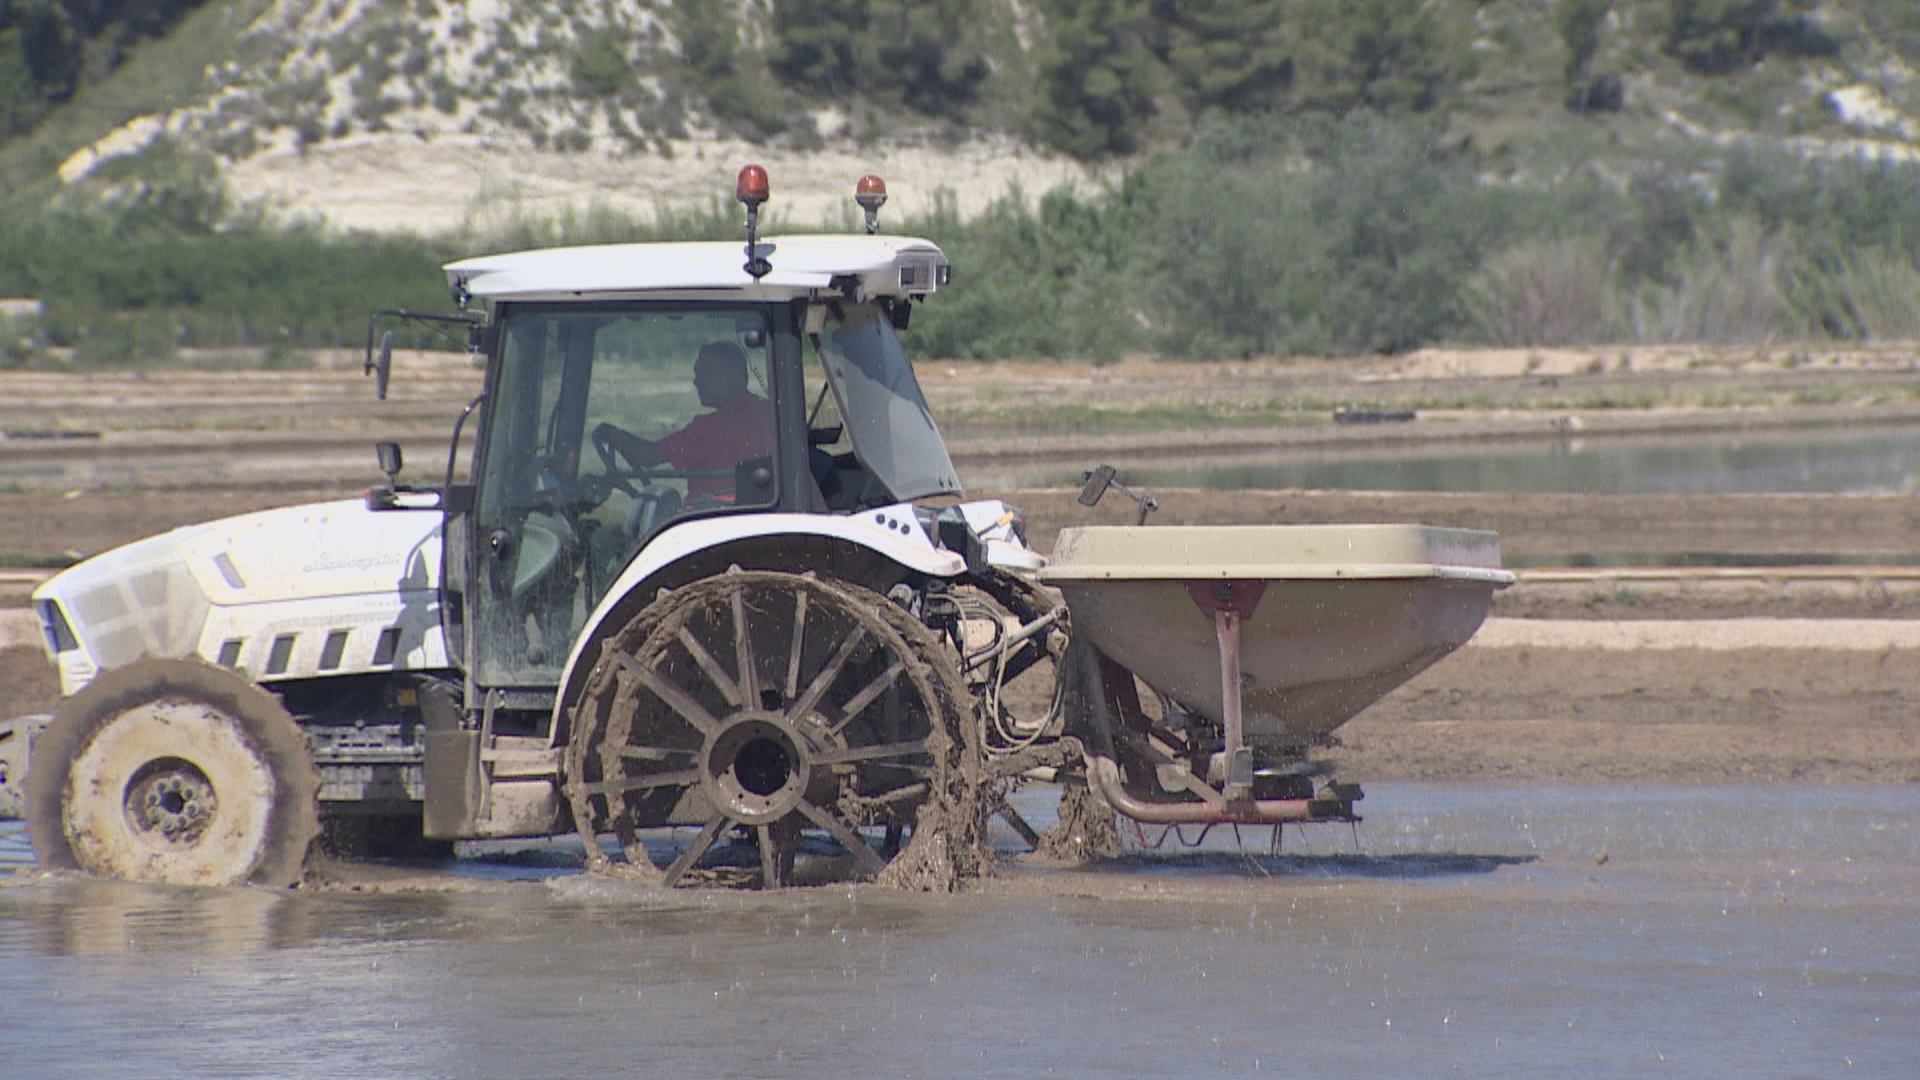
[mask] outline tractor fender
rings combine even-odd
[[[598,658],[600,641],[666,590],[724,572],[729,568],[814,572],[856,582],[881,593],[908,577],[956,578],[968,570],[963,556],[934,544],[909,503],[840,516],[785,513],[716,516],[677,523],[650,540],[616,578],[586,622],[567,659],[555,703],[553,731],[556,745],[564,741],[566,710]]]

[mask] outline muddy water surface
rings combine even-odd
[[[565,848],[370,874],[363,891],[179,890],[36,877],[16,823],[0,826],[0,1066],[5,1076],[544,1077],[1182,1076],[1771,1077],[1910,1075],[1920,1056],[1920,787],[1508,788],[1391,785],[1369,792],[1366,825],[1287,834],[1282,855],[1267,855],[1267,837],[1211,835],[1198,850],[1133,856],[1091,869],[1014,865],[980,894],[934,898],[835,886],[770,895],[655,891],[584,875]]]

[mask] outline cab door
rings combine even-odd
[[[504,304],[476,465],[476,492],[468,548],[469,671],[482,687],[544,687],[556,685],[575,638],[617,573],[649,539],[690,516],[763,510],[777,502],[777,485],[751,479],[777,475],[776,395],[771,379],[770,310],[756,306],[638,303]],[[743,370],[725,380],[726,401],[710,376],[695,377],[701,357],[723,353]],[[663,460],[641,463],[610,449],[631,442],[662,448]]]

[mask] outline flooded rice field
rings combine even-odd
[[[135,1067],[144,1075],[319,1077],[1381,1076],[1786,1077],[1909,1074],[1920,1057],[1920,786],[1484,787],[1400,784],[1370,790],[1365,825],[1287,833],[1282,855],[1249,833],[1244,853],[1219,829],[1200,846],[1080,868],[1013,863],[978,893],[923,897],[841,885],[761,895],[688,890],[665,893],[580,873],[577,848],[470,857],[431,867],[365,869],[363,884],[292,892],[167,889],[34,877],[18,823],[0,825],[0,1060],[8,1077],[91,1077]],[[1043,819],[1050,799],[1037,791],[1023,805]]]
[[[1613,495],[1798,493],[1910,493],[1920,488],[1920,431],[1911,424],[1856,426],[1831,430],[1767,430],[1591,438],[1569,436],[1471,444],[1436,442],[1403,445],[1310,447],[1289,446],[1138,459],[1125,472],[1127,481],[1148,488],[1199,488],[1215,490],[1388,490],[1392,491],[1554,493]],[[977,463],[962,472],[969,483],[989,487],[1076,487],[1082,478],[1076,462]]]
[[[1369,444],[1295,445],[1125,454],[1124,479],[1143,488],[1193,488],[1223,491],[1293,489],[1600,494],[1909,493],[1920,489],[1920,426],[1904,422],[1828,429],[1741,430],[1583,438],[1566,434],[1483,442],[1427,439]],[[345,491],[379,481],[370,435],[252,433],[218,440],[114,438],[0,441],[0,489],[41,492],[261,487],[342,484]],[[1079,488],[1091,459],[1084,453],[1019,460],[957,456],[961,477],[970,489]],[[409,479],[419,483],[440,481],[449,452],[443,433],[403,429]]]

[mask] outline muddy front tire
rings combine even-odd
[[[191,661],[150,659],[107,673],[64,703],[37,743],[28,785],[29,832],[39,861],[47,869],[78,869],[101,877],[172,884],[290,886],[298,881],[317,830],[317,778],[302,731],[273,696],[229,672]]]

